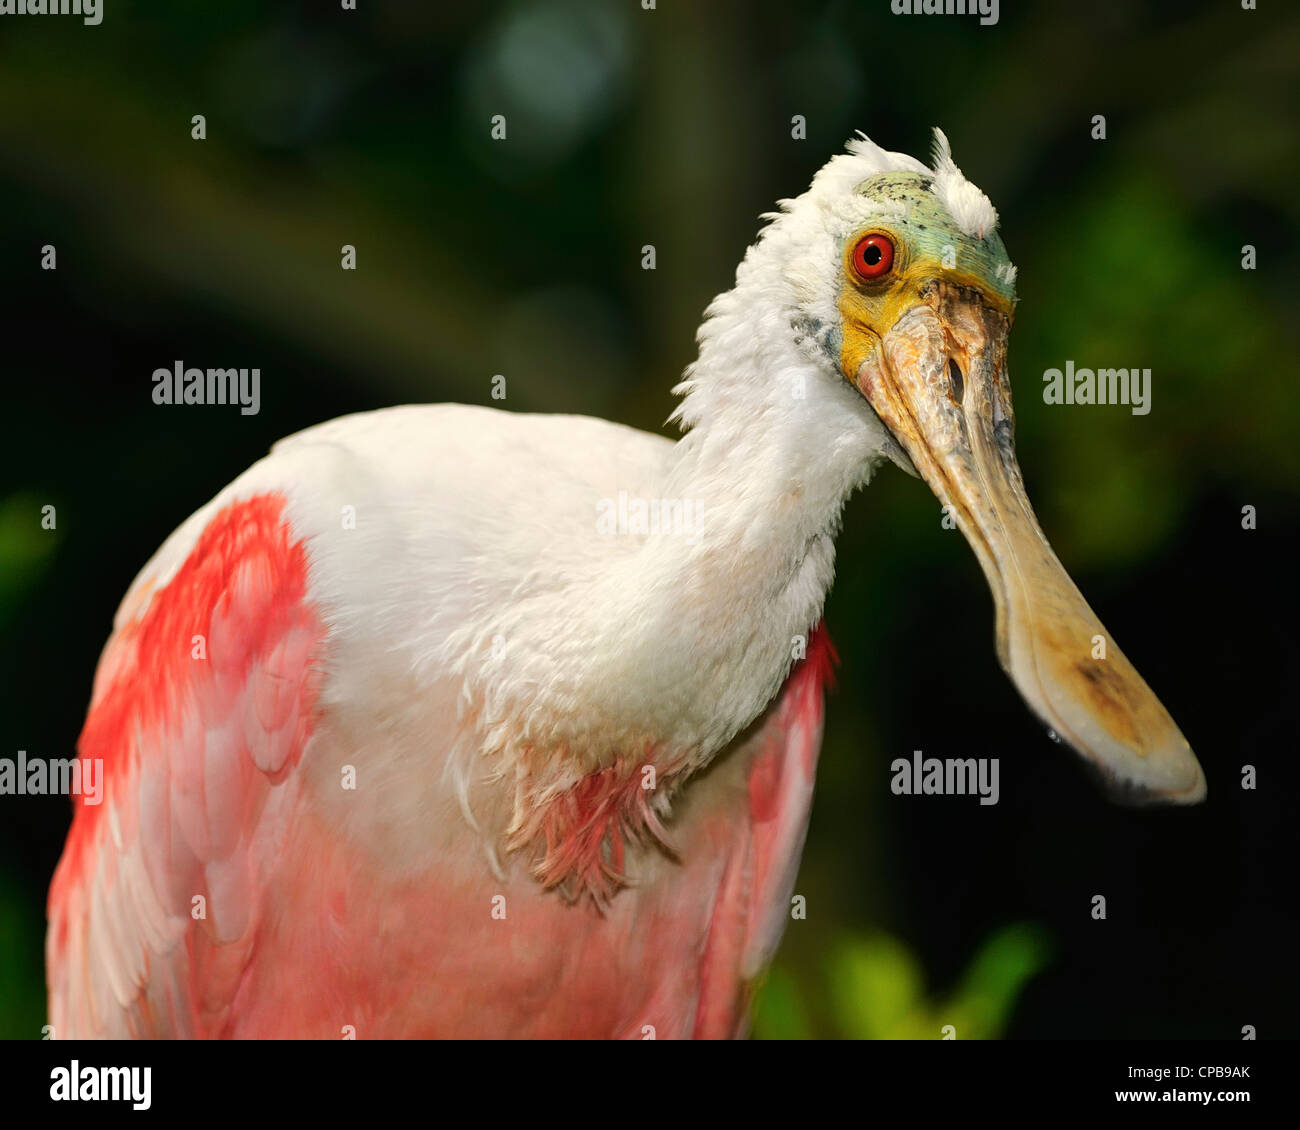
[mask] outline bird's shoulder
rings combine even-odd
[[[121,604],[114,622],[115,631],[140,617],[150,601],[179,571],[214,518],[233,504],[270,494],[284,500],[284,521],[296,537],[307,540],[315,582],[372,577],[374,567],[415,560],[452,565],[471,557],[503,561],[522,560],[571,534],[575,546],[594,528],[596,508],[603,499],[648,493],[660,479],[673,444],[668,438],[602,419],[564,414],[517,413],[473,405],[439,404],[395,407],[340,417],[290,435],[177,527],[138,573]]]

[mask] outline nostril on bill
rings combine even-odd
[[[950,357],[948,361],[948,369],[952,399],[960,406],[964,397],[964,382],[962,372],[956,360]]]

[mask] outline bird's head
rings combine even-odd
[[[933,167],[880,149],[864,138],[824,167],[805,196],[787,203],[743,267],[771,291],[782,290],[785,319],[809,356],[816,357],[827,384],[837,383],[878,428],[880,454],[924,479],[970,543],[994,592],[998,658],[1028,704],[1052,732],[1088,759],[1125,800],[1191,803],[1203,799],[1205,778],[1187,742],[1167,711],[1107,633],[1053,553],[1033,513],[1013,450],[1014,421],[1006,352],[1015,304],[1015,272],[997,230],[997,215],[986,196],[954,166],[945,137],[937,130]]]

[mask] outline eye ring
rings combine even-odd
[[[895,256],[895,246],[893,240],[886,234],[879,232],[872,232],[860,238],[852,250],[851,261],[854,272],[861,279],[868,281],[875,281],[888,274],[892,268]]]

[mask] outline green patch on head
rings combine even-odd
[[[933,191],[934,177],[925,174],[903,171],[876,173],[857,186],[856,192],[880,204],[880,225],[903,241],[909,261],[933,266],[936,275],[975,277],[992,293],[1012,305],[1015,301],[1015,272],[999,234],[994,227],[981,234],[971,234],[964,231]]]

